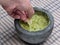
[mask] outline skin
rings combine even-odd
[[[34,11],[31,5],[30,0],[0,0],[0,3],[3,7],[8,13],[10,16],[16,19],[20,19],[26,22],[28,19],[29,18],[31,18],[34,13]]]

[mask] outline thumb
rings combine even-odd
[[[28,8],[27,12],[28,16],[27,14],[28,18],[31,18],[32,17],[34,13],[34,9],[31,7],[29,8]]]

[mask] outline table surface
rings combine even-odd
[[[54,25],[53,32],[52,33],[46,41],[46,42],[43,43],[43,45],[60,45],[60,0],[31,0],[31,3],[33,7],[37,7],[46,9],[46,10],[50,11],[54,18]],[[19,35],[18,34],[15,30],[14,23],[14,19],[8,15],[6,11],[0,6],[0,45],[26,45],[20,40],[19,39]]]

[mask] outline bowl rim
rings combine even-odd
[[[43,34],[49,31],[50,31],[50,30],[54,25],[54,18],[51,13],[50,11],[49,13],[49,11],[42,8],[34,7],[33,6],[34,10],[39,11],[45,12],[49,18],[50,22],[50,23],[45,29],[38,31],[34,32],[30,32],[22,28],[19,23],[19,19],[15,19],[14,24],[15,22],[15,28],[19,31],[26,34],[31,35],[38,35]]]

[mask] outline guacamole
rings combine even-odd
[[[40,11],[36,11],[32,18],[26,23],[22,21],[19,21],[19,22],[21,26],[21,27],[30,32],[34,32],[42,30],[47,27],[49,23],[49,19],[46,13]]]

